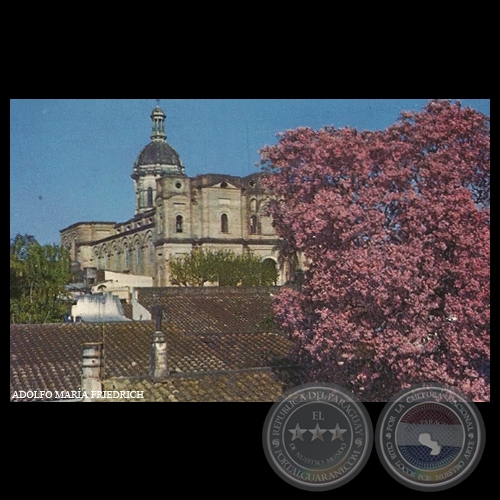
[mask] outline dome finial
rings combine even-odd
[[[152,124],[152,131],[151,140],[166,140],[165,125],[164,123],[166,116],[163,111],[159,106],[160,99],[156,99],[157,105],[152,112],[151,116]]]

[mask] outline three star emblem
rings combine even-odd
[[[292,441],[299,439],[304,441],[303,434],[307,432],[313,433],[312,434],[311,442],[317,439],[324,440],[322,435],[328,431],[332,434],[331,442],[338,438],[343,441],[342,435],[348,430],[346,429],[340,429],[338,422],[334,429],[321,429],[317,423],[315,429],[301,429],[297,422],[295,429],[288,429],[288,431],[292,433]]]

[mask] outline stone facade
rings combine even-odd
[[[290,279],[289,269],[278,260],[280,242],[264,209],[268,196],[261,186],[259,173],[241,177],[218,174],[203,174],[192,178],[188,177],[178,154],[167,142],[165,132],[165,115],[158,105],[151,114],[152,128],[151,142],[141,151],[133,167],[132,176],[136,201],[134,217],[125,222],[79,222],[61,230],[61,244],[69,250],[73,261],[79,262],[82,270],[93,268],[140,275],[151,276],[155,286],[169,286],[168,259],[184,254],[189,254],[194,247],[231,250],[238,254],[252,252],[263,260],[270,259],[277,265],[280,274],[279,285]]]

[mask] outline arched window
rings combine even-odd
[[[113,268],[115,271],[119,271],[119,264],[118,255],[118,251],[116,246],[114,246],[112,250],[113,254],[112,253],[113,259]]]
[[[103,252],[103,269],[108,270],[109,270],[108,252],[108,248],[104,247]]]
[[[136,272],[139,273],[140,273],[141,260],[141,250],[139,242],[137,241],[135,245],[136,259]]]
[[[223,233],[227,233],[229,232],[228,223],[228,217],[225,213],[221,215],[221,232]]]
[[[182,233],[183,231],[183,217],[180,215],[179,214],[176,218],[176,233]]]
[[[250,202],[250,209],[252,212],[256,212],[257,210],[257,201],[254,197]]]
[[[257,234],[257,216],[254,215],[250,217],[250,234]]]
[[[153,242],[151,238],[149,238],[148,243],[149,263],[149,269],[153,270],[154,268],[155,262],[155,258],[154,247]]]
[[[160,211],[159,216],[158,233],[162,233],[164,232],[163,221],[163,215]]]
[[[148,187],[147,192],[147,205],[148,207],[152,207],[153,205],[153,189],[150,187]]]
[[[123,250],[124,260],[124,268],[125,270],[129,270],[130,263],[129,252],[129,248],[127,244],[124,244]]]

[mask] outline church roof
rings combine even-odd
[[[166,116],[158,105],[151,113],[151,142],[145,146],[139,154],[134,165],[132,178],[145,173],[178,173],[182,174],[184,169],[178,153],[168,144],[165,129],[165,120]],[[167,167],[162,170],[162,166]],[[152,169],[147,167],[153,167],[153,171]]]
[[[153,140],[146,146],[141,151],[134,165],[134,170],[139,167],[149,165],[173,165],[181,167],[181,161],[178,154],[166,141],[160,140]]]

